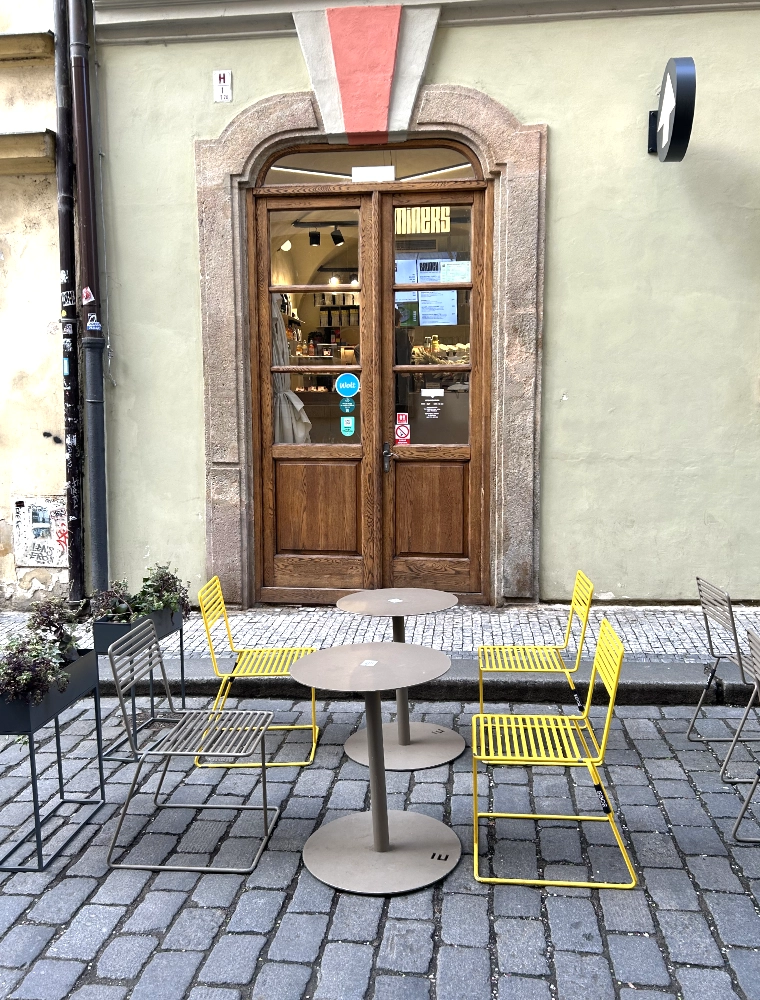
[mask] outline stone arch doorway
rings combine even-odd
[[[507,109],[480,92],[467,88],[440,85],[421,87],[407,134],[452,138],[466,144],[476,155],[487,183],[485,216],[486,238],[491,251],[490,334],[491,375],[489,459],[484,487],[488,492],[490,551],[488,555],[491,602],[537,596],[538,548],[538,465],[543,268],[546,125],[522,126]],[[206,543],[208,575],[219,574],[228,602],[245,607],[254,602],[258,568],[254,542],[257,513],[253,480],[252,427],[256,418],[251,406],[249,275],[256,262],[248,259],[246,235],[252,225],[246,196],[264,165],[279,150],[325,141],[326,135],[313,92],[268,97],[241,112],[216,140],[196,141],[196,175],[198,206],[206,440]]]

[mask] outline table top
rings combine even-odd
[[[384,616],[401,617],[437,612],[451,608],[459,602],[455,595],[437,590],[410,588],[389,588],[385,589],[359,591],[341,598],[336,604],[339,609],[350,613],[376,617]]]
[[[320,650],[300,658],[290,665],[290,674],[295,680],[307,686],[336,691],[363,693],[388,690],[411,686],[438,678],[447,672],[451,664],[450,658],[442,652],[408,643],[376,642],[337,646]]]

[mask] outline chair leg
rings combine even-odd
[[[479,812],[477,805],[477,758],[473,757],[474,790],[474,874],[477,881],[489,884],[506,884],[540,886],[561,886],[590,888],[633,889],[637,884],[637,878],[614,818],[614,813],[598,772],[593,764],[586,764],[592,779],[605,815],[601,817],[575,814],[536,814]],[[480,817],[543,820],[572,820],[576,822],[605,822],[609,823],[631,879],[629,882],[620,883],[596,881],[534,879],[522,878],[488,877],[480,874],[477,841],[478,824]]]
[[[756,844],[760,843],[760,838],[756,837],[748,837],[740,836],[738,832],[740,825],[744,818],[750,803],[760,782],[760,768],[758,768],[757,775],[754,780],[744,803],[740,811],[735,824],[733,828],[732,835],[737,842],[749,844]]]
[[[479,846],[479,818],[478,805],[477,782],[478,773],[477,768],[478,760],[473,754],[473,840],[474,862],[474,876],[476,880],[480,880],[478,868]]]
[[[753,705],[758,691],[756,684],[752,690],[748,704],[734,736],[720,772],[721,779],[724,783],[734,785],[739,784],[752,783],[752,778],[733,778],[728,776],[728,766],[731,758]]]
[[[483,672],[479,664],[479,709],[481,714],[485,713],[484,712],[484,706],[483,683]]]
[[[127,812],[129,804],[134,795],[138,780],[145,762],[144,758],[138,761],[135,773],[126,797],[116,829],[107,854],[107,864],[112,868],[125,866],[118,866],[113,863],[112,858],[116,845],[118,837],[123,825]]]
[[[706,683],[686,732],[687,739],[692,742],[709,743],[731,743],[735,740],[736,736],[711,738],[693,735],[693,731],[709,689],[716,675],[717,670],[721,657],[717,657],[714,665],[711,669]],[[747,741],[756,742],[760,739],[760,734],[746,737]],[[734,751],[730,750],[729,756]]]

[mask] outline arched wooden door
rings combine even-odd
[[[251,193],[251,272],[256,522],[256,599],[277,602],[331,603],[350,590],[388,586],[419,586],[455,591],[465,603],[489,601],[487,487],[490,377],[483,181],[466,184],[347,189],[318,195],[299,190]]]

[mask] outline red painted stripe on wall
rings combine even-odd
[[[401,5],[388,6],[327,8],[327,16],[344,118],[344,125],[350,141],[386,141],[392,84],[395,66],[401,14]]]

